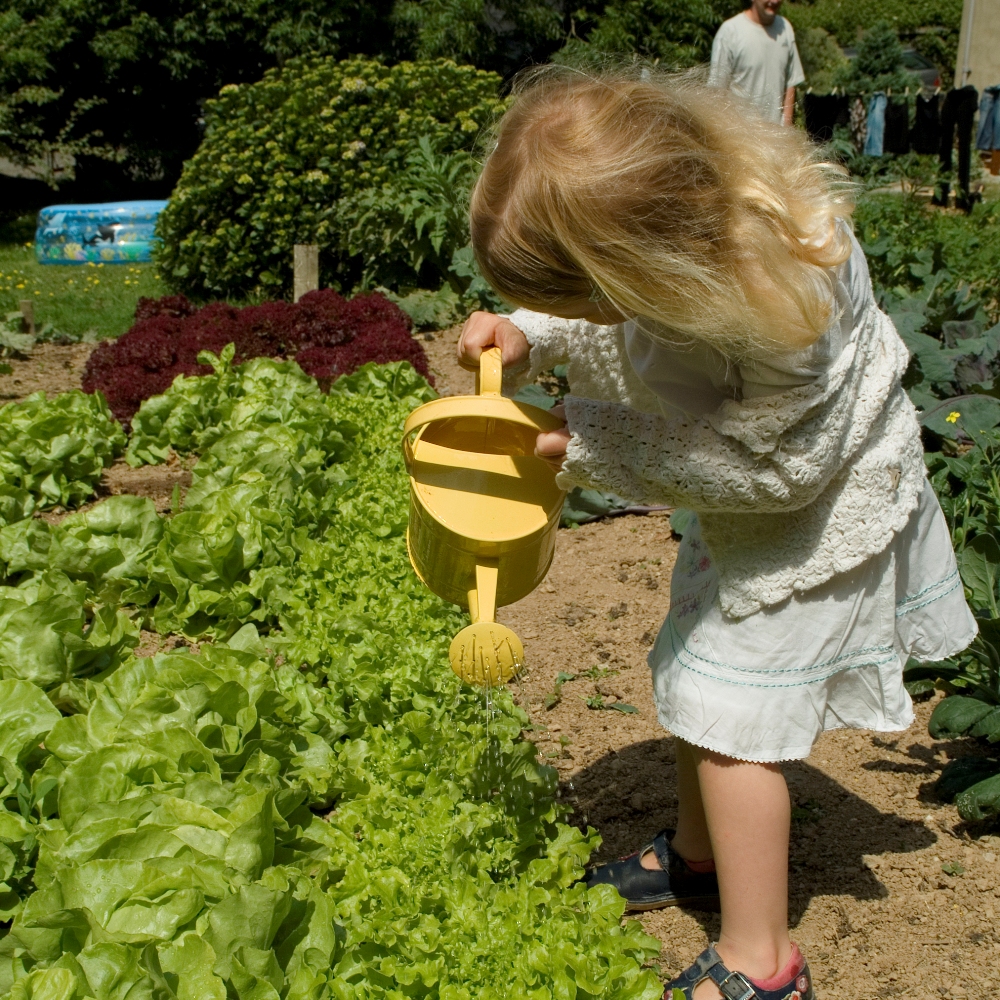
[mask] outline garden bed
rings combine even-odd
[[[926,734],[932,700],[918,704],[917,720],[907,733],[888,736],[847,731],[824,735],[809,760],[786,767],[795,809],[792,842],[791,909],[795,936],[810,959],[819,990],[849,997],[941,995],[974,998],[989,996],[1000,943],[993,929],[1000,906],[1000,837],[972,840],[953,807],[935,801],[931,785],[947,759],[982,752],[971,740],[934,741]],[[669,604],[669,575],[677,547],[664,514],[602,521],[558,533],[556,560],[547,581],[533,594],[500,614],[523,637],[530,671],[513,689],[532,726],[525,733],[537,743],[542,760],[558,768],[562,795],[574,806],[573,823],[598,827],[604,839],[600,860],[626,853],[675,820],[675,777],[671,741],[655,721],[645,654]],[[674,973],[719,932],[717,915],[668,909],[642,917],[645,928],[665,944],[659,964],[664,974]],[[105,472],[98,496],[128,493],[149,498],[165,513],[191,482],[188,461],[132,469],[120,460]],[[87,347],[43,345],[29,361],[14,362],[19,396],[43,387],[52,394],[78,386]],[[423,340],[432,373],[444,392],[471,391],[472,377],[453,362],[457,327]],[[189,643],[179,637],[142,633],[140,651],[144,654]]]

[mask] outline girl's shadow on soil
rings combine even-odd
[[[793,925],[798,923],[813,896],[847,895],[863,900],[886,898],[888,891],[864,863],[864,855],[911,852],[928,847],[938,838],[922,824],[879,810],[802,760],[785,764],[793,811],[790,857],[790,916]],[[575,807],[572,823],[597,827],[604,842],[592,861],[602,863],[626,855],[649,842],[658,831],[676,822],[676,769],[671,738],[642,741],[604,756],[562,783],[562,793]]]

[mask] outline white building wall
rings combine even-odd
[[[971,83],[981,93],[985,87],[1000,85],[1000,0],[964,0],[964,4],[955,80],[956,87]]]

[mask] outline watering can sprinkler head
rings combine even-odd
[[[476,622],[462,629],[454,638],[449,648],[449,656],[452,669],[460,678],[471,685],[481,687],[495,687],[506,683],[519,673],[523,665],[524,655],[522,643],[516,634],[509,628],[494,622]]]
[[[498,686],[512,679],[522,668],[524,657],[523,645],[512,629],[495,622],[495,615],[498,567],[496,560],[485,560],[476,564],[476,589],[468,591],[469,608],[473,623],[461,630],[454,638],[448,649],[452,670],[466,682],[476,686]]]

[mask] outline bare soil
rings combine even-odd
[[[947,760],[983,752],[972,740],[934,741],[926,731],[935,698],[917,704],[917,720],[906,733],[882,735],[841,729],[822,736],[808,759],[785,766],[793,803],[790,916],[794,935],[811,965],[819,1000],[885,998],[1000,1000],[1000,836],[965,826],[952,806],[937,801],[932,786]],[[561,794],[573,808],[573,823],[597,827],[603,838],[598,861],[630,853],[676,819],[676,775],[673,740],[656,721],[646,654],[669,607],[669,580],[677,548],[666,513],[609,520],[560,531],[550,576],[536,591],[499,615],[524,641],[528,669],[514,688],[516,697],[529,714],[541,758],[559,771]],[[641,915],[645,928],[664,943],[659,966],[665,977],[679,972],[719,932],[718,914],[674,908]],[[14,362],[21,395],[42,387],[51,393],[77,387],[87,348],[43,345],[29,362]],[[105,490],[151,496],[161,510],[169,509],[175,481],[187,488],[190,472],[180,463],[137,471],[116,465],[105,476]],[[474,378],[454,362],[458,326],[423,341],[440,392],[472,392]],[[140,648],[148,653],[176,642],[149,633]],[[574,676],[557,683],[560,672]]]
[[[57,394],[79,388],[85,364],[96,345],[84,344],[61,345],[50,343],[36,344],[29,357],[23,359],[13,358],[7,360],[13,370],[12,375],[0,376],[0,403],[22,400],[32,393],[42,390],[51,398]]]

